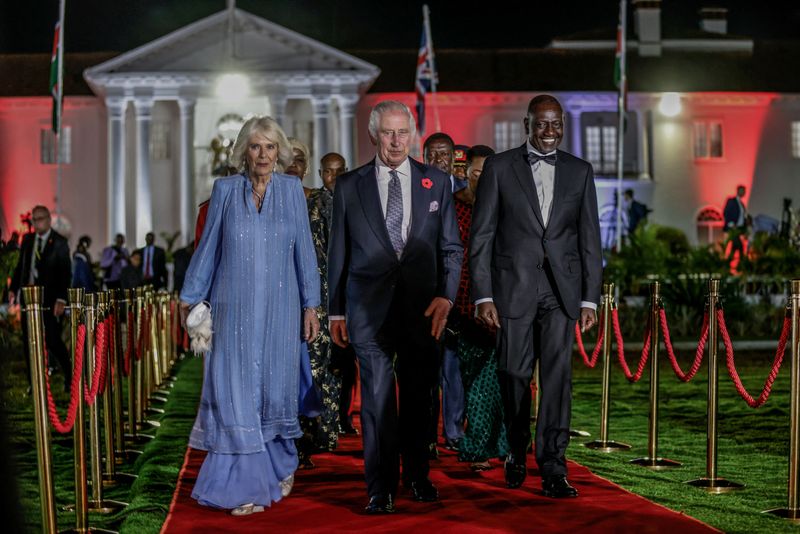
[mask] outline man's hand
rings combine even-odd
[[[597,316],[596,311],[590,308],[582,307],[580,315],[580,322],[581,332],[585,332],[591,329],[597,322]]]
[[[345,320],[342,319],[338,320],[331,320],[329,327],[333,342],[338,346],[344,348],[349,344],[349,341],[346,324]]]
[[[500,325],[497,310],[493,302],[488,301],[478,304],[477,312],[478,319],[488,326],[493,326],[500,329]]]
[[[443,332],[446,325],[447,319],[451,306],[450,301],[442,297],[435,297],[423,315],[426,317],[431,317],[432,321],[431,328],[431,335],[437,340],[439,340]]]
[[[65,308],[65,303],[60,301],[56,301],[54,304],[53,308],[53,312],[55,317],[60,317],[64,314]]]
[[[312,342],[318,335],[320,330],[320,326],[317,314],[316,309],[312,308],[307,308],[304,310],[303,327],[304,337],[307,342]]]

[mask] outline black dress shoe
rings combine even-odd
[[[411,482],[409,486],[411,491],[412,497],[416,502],[434,502],[439,500],[439,495],[436,488],[429,479],[425,478],[420,480]]]
[[[561,475],[552,476],[544,477],[542,482],[543,494],[548,497],[555,498],[573,498],[578,496],[578,492],[574,487],[570,485],[565,476]]]
[[[375,495],[370,498],[368,505],[364,508],[367,514],[389,514],[395,512],[392,495]]]
[[[458,439],[450,440],[452,439],[446,439],[444,443],[444,448],[451,451],[458,452],[459,452],[459,450],[460,440]]]
[[[439,456],[439,454],[436,443],[430,443],[429,445],[429,449],[428,454],[429,460],[438,460]]]
[[[527,475],[527,470],[524,457],[521,458],[513,454],[509,453],[505,460],[504,467],[505,475],[505,479],[507,487],[513,489],[521,487]]]

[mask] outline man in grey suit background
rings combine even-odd
[[[579,320],[582,331],[597,323],[596,310],[602,286],[602,263],[597,201],[592,167],[589,163],[558,149],[564,133],[564,112],[557,99],[549,95],[539,95],[531,100],[524,123],[528,139],[524,145],[490,157],[486,160],[477,191],[471,232],[470,261],[473,297],[481,320],[498,328],[497,348],[498,372],[504,404],[510,452],[504,465],[507,487],[516,488],[522,485],[527,474],[526,453],[530,440],[531,379],[535,361],[539,359],[541,397],[535,439],[535,452],[545,495],[556,498],[577,497],[577,491],[568,483],[565,453],[568,444],[571,412],[571,359],[575,322]]]

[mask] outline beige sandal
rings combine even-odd
[[[280,481],[279,485],[281,489],[281,493],[282,497],[288,497],[292,490],[294,482],[294,475],[292,474],[287,477],[281,481]]]
[[[250,515],[257,512],[264,512],[264,507],[260,505],[256,505],[252,503],[249,503],[244,505],[239,506],[231,510],[230,514],[233,516],[243,516]]]

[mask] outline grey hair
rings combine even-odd
[[[292,159],[291,145],[281,126],[273,118],[266,116],[257,116],[249,119],[245,122],[237,136],[231,155],[231,162],[238,171],[244,173],[247,165],[245,154],[249,143],[250,137],[254,134],[260,134],[278,145],[278,160],[275,166],[275,171],[281,173],[291,163]]]
[[[405,113],[408,117],[412,136],[416,136],[416,122],[414,116],[406,104],[395,100],[386,100],[380,102],[374,106],[370,113],[368,127],[369,134],[373,139],[377,139],[379,121],[382,114],[389,112],[400,112]]]

